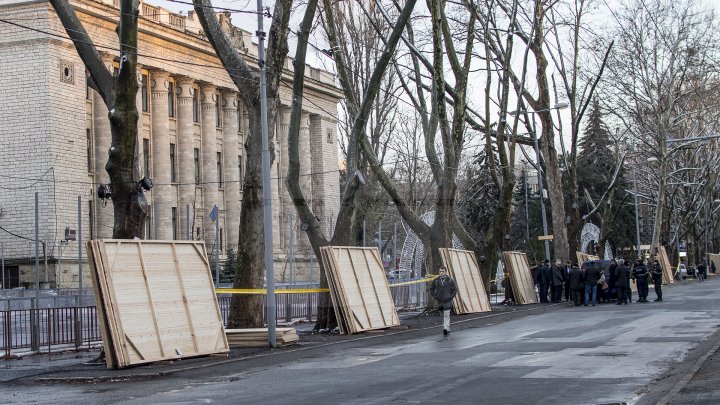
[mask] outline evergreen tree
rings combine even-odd
[[[578,144],[580,149],[577,162],[578,184],[582,196],[586,188],[592,200],[597,203],[611,184],[617,164],[615,149],[616,145],[609,130],[603,120],[603,115],[598,101],[594,100],[589,113],[587,125]],[[609,194],[604,204],[608,204],[609,209],[598,211],[593,217],[589,218],[592,222],[602,228],[612,247],[626,247],[634,245],[634,215],[632,200],[626,190],[631,187],[624,175],[624,170],[621,169],[613,192]],[[581,213],[587,213],[592,210],[592,206],[586,197],[582,199]],[[604,247],[600,246],[600,256],[604,255]],[[603,215],[602,224],[599,215]]]

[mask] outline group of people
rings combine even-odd
[[[564,264],[558,259],[551,265],[549,260],[545,260],[542,264],[531,268],[531,275],[537,289],[540,302],[549,302],[560,303],[563,298],[568,302],[572,301],[575,306],[590,305],[594,306],[600,302],[609,302],[616,297],[616,305],[623,305],[632,302],[630,283],[637,284],[638,297],[637,302],[648,302],[649,284],[655,284],[656,301],[662,301],[662,267],[657,259],[648,266],[641,260],[637,260],[631,267],[623,258],[615,260],[611,260],[607,271],[598,262],[586,262],[580,267],[575,263],[568,261]]]

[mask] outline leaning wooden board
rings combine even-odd
[[[505,267],[508,271],[516,303],[521,304],[525,304],[538,303],[538,297],[535,285],[532,279],[528,263],[526,254],[521,252],[510,251],[508,252],[503,252],[503,259]]]
[[[664,246],[660,246],[658,253],[658,259],[662,268],[663,272],[663,284],[670,284],[674,282],[673,273],[668,254]]]
[[[450,276],[456,283],[458,291],[453,302],[454,309],[457,314],[463,314],[485,312],[491,311],[490,303],[479,269],[474,253],[475,252],[463,250],[449,249],[442,248],[440,251],[443,263],[447,267]]]
[[[712,254],[708,253],[708,263],[706,271],[706,274],[710,276],[714,276],[720,274],[720,254]],[[715,264],[716,273],[713,273],[710,271],[711,267],[711,263]]]
[[[582,264],[586,261],[593,260],[600,260],[598,256],[580,252],[576,250],[576,256],[578,260],[578,266],[582,268]]]
[[[106,352],[114,353],[117,358],[117,362],[108,362],[108,367],[121,367],[157,361],[217,353],[224,353],[229,350],[222,323],[204,245],[193,241],[100,240],[88,242],[88,251],[92,251],[91,265],[94,278],[97,282],[96,299],[107,325],[109,340],[103,336]]]
[[[400,324],[384,270],[377,249],[369,248],[328,246],[321,248],[332,299],[340,327],[342,333],[354,334],[359,332],[396,326]]]

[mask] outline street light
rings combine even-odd
[[[545,260],[550,260],[550,256],[548,234],[548,230],[545,206],[544,201],[544,189],[538,142],[536,131],[535,113],[544,112],[559,109],[563,109],[568,107],[568,103],[563,102],[557,104],[553,107],[534,111],[512,111],[507,114],[515,116],[519,114],[533,114],[532,119],[532,129],[531,134],[534,144],[534,149],[537,161],[538,182],[540,194],[541,214],[543,225],[544,246]]]

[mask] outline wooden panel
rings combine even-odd
[[[322,259],[325,266],[332,299],[341,333],[356,333],[368,330],[380,329],[399,325],[399,321],[382,264],[376,248],[336,247],[330,246],[321,248]]]
[[[708,257],[708,261],[709,259],[708,265],[706,271],[706,275],[717,275],[720,270],[720,254],[710,254],[709,252]],[[710,268],[711,267],[710,263],[715,263],[716,273],[711,273]]]
[[[525,304],[538,303],[538,297],[535,285],[532,279],[526,255],[525,253],[512,251],[510,252],[503,252],[503,256],[504,266],[508,271],[516,303],[521,304]]]
[[[658,259],[660,262],[663,272],[663,284],[670,284],[674,282],[673,274],[672,269],[670,262],[669,257],[666,250],[664,246],[660,246],[658,253]]]
[[[578,261],[578,266],[582,268],[582,264],[586,261],[595,260],[600,260],[598,256],[594,255],[591,255],[577,251],[576,250],[576,254]]]
[[[450,276],[455,280],[458,291],[453,303],[455,311],[458,314],[485,312],[491,311],[490,303],[479,269],[474,253],[470,251],[451,249],[439,249],[444,263],[447,268]]]
[[[96,293],[104,302],[104,316],[112,337],[110,346],[118,355],[117,368],[135,364],[215,353],[228,352],[228,346],[204,248],[201,243],[177,241],[104,240],[91,242],[95,250],[100,250],[101,255],[93,255],[93,276],[105,282],[98,282]]]

